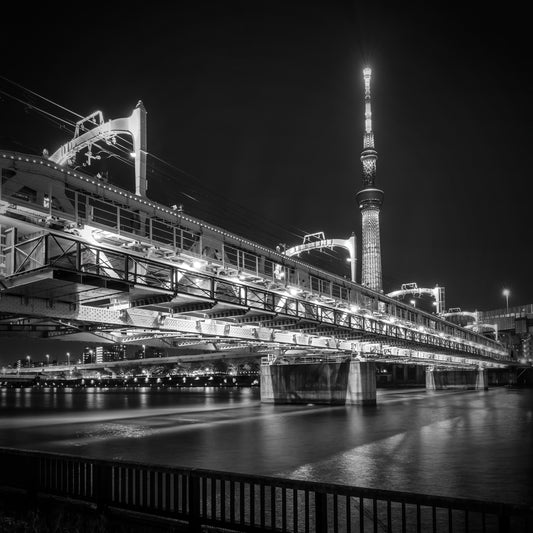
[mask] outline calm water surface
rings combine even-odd
[[[258,389],[207,389],[169,391],[100,389],[73,390],[0,389],[0,446],[49,451],[109,459],[120,459],[321,481],[460,497],[533,504],[533,390],[492,389],[485,392],[470,391],[378,390],[378,405],[374,407],[344,406],[277,406],[260,403]]]

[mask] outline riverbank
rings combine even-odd
[[[85,504],[71,499],[42,496],[28,499],[26,493],[0,490],[0,533],[176,533],[188,531],[188,525],[180,521],[158,519],[154,517],[146,518],[137,513],[116,512],[111,509],[99,509],[94,505]]]
[[[99,388],[108,388],[133,389],[148,388],[154,390],[163,390],[175,388],[208,387],[259,387],[259,376],[254,374],[230,376],[225,374],[206,374],[204,375],[157,377],[149,377],[145,376],[112,378],[108,377],[74,378],[49,378],[38,376],[29,378],[22,375],[0,376],[0,388],[24,388],[31,387],[37,389],[70,388],[78,389]]]

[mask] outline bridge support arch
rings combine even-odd
[[[289,362],[263,361],[261,365],[261,401],[265,403],[286,404],[318,404],[341,405],[347,404],[362,405],[376,405],[376,367],[374,362],[345,358],[345,360],[334,360],[324,361],[312,360],[308,362],[295,361]]]
[[[426,370],[426,390],[433,390],[458,389],[488,390],[488,377],[487,370],[483,368],[473,369],[436,369],[431,367]]]

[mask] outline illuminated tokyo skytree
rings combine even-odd
[[[383,202],[384,194],[382,190],[375,188],[377,152],[374,145],[374,136],[372,128],[371,101],[370,83],[371,79],[371,68],[365,68],[363,72],[365,85],[365,128],[363,150],[361,154],[363,189],[357,193],[356,197],[362,217],[362,273],[361,284],[382,293],[382,277],[379,218],[380,208]]]

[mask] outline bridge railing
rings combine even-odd
[[[129,239],[140,239],[175,255],[183,254],[195,258],[203,258],[208,249],[216,250],[223,270],[246,273],[276,283],[293,285],[315,297],[335,300],[331,303],[350,304],[376,311],[382,305],[381,296],[366,288],[349,282],[334,274],[326,272],[302,262],[295,258],[290,258],[189,216],[115,187],[102,180],[58,166],[42,158],[25,154],[2,152],[0,159],[17,162],[17,170],[6,168],[7,175],[14,176],[28,168],[31,185],[22,191],[18,185],[11,187],[8,180],[0,185],[0,197],[30,210],[35,213],[34,222],[44,224],[50,219],[62,220],[81,227],[85,224]],[[401,303],[391,301],[383,305],[391,308],[387,311],[401,319],[417,322],[422,315],[420,310],[414,312]],[[36,169],[48,178],[47,182],[34,179]],[[215,247],[209,234],[213,233],[217,237]]]
[[[371,314],[356,313],[350,310],[313,302],[288,293],[282,293],[263,288],[248,286],[236,281],[221,278],[212,273],[200,272],[160,260],[154,260],[104,247],[92,245],[76,237],[43,232],[38,235],[7,248],[6,253],[12,271],[8,273],[14,276],[49,267],[70,271],[82,276],[93,275],[126,284],[140,285],[166,291],[170,299],[175,295],[181,293],[208,299],[213,299],[299,319],[312,320],[351,332],[357,332],[400,340],[407,344],[411,343],[465,353],[490,356],[495,354],[489,351],[492,345],[489,339],[480,339],[483,345],[464,342],[460,339],[447,338],[425,330],[384,320]]]
[[[472,532],[527,533],[533,526],[533,508],[528,506],[435,496],[324,483],[188,468],[102,460],[66,455],[0,448],[0,488],[17,490],[34,499],[42,495],[52,495],[98,505],[103,512],[108,506],[117,511],[135,511],[147,519],[173,519],[188,523],[190,531],[201,531],[202,526],[222,527],[227,531],[268,531],[301,533],[402,531],[406,532],[453,531]]]
[[[204,258],[206,250],[214,241],[219,248],[221,267],[237,275],[241,271],[278,284],[280,288],[294,286],[309,297],[331,306],[353,306],[392,317],[401,322],[410,323],[473,343],[486,346],[489,351],[502,351],[501,346],[491,340],[370,290],[292,258],[285,257],[273,251],[157,203],[141,198],[98,179],[60,167],[42,158],[14,153],[1,153],[0,158],[4,179],[0,185],[0,198],[23,208],[24,217],[32,215],[33,223],[45,225],[53,218],[80,227],[85,225],[136,242],[148,243],[174,257]],[[37,268],[43,260],[34,250],[20,248],[20,271]],[[12,167],[7,161],[16,161],[16,167]],[[19,172],[26,186],[21,187]]]

